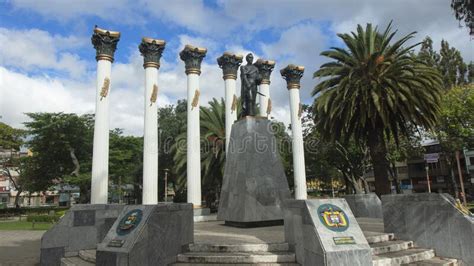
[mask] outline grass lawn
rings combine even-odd
[[[53,226],[53,224],[51,223],[36,223],[33,229],[32,224],[31,222],[21,221],[7,221],[5,222],[0,222],[0,230],[47,230]]]

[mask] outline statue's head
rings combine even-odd
[[[252,64],[253,62],[253,60],[254,58],[252,53],[250,53],[246,55],[246,60],[248,64]]]

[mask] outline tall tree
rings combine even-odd
[[[474,73],[472,69],[472,61],[468,66],[464,61],[459,50],[450,46],[448,42],[444,40],[441,41],[441,47],[439,53],[433,49],[433,41],[428,35],[423,41],[418,56],[420,60],[431,66],[436,67],[441,74],[443,79],[444,88],[449,89],[454,86],[462,85],[472,81],[474,77]]]
[[[87,196],[90,185],[90,178],[92,151],[93,119],[93,115],[85,115],[79,116],[75,114],[57,113],[26,113],[31,120],[25,123],[30,139],[27,144],[33,153],[32,160],[35,166],[30,170],[31,175],[41,179],[45,182],[38,183],[43,187],[35,186],[40,190],[45,190],[54,183],[64,182],[64,178],[77,181],[81,188],[81,197],[84,202],[88,199],[82,196]]]
[[[113,129],[110,134],[109,171],[110,180],[116,185],[117,190],[112,192],[118,196],[119,202],[122,202],[122,198],[123,194],[122,187],[125,184],[132,184],[136,187],[140,187],[142,185],[143,151],[143,137],[128,136],[124,136],[122,130],[118,129]],[[141,193],[134,193],[139,202],[141,198]],[[162,189],[158,191],[162,194]]]
[[[409,125],[431,128],[435,125],[439,109],[440,92],[442,88],[442,80],[437,70],[411,55],[411,50],[419,44],[403,47],[405,43],[414,37],[415,31],[394,42],[395,33],[390,24],[383,32],[379,32],[378,27],[373,28],[371,24],[367,24],[365,29],[359,24],[356,31],[349,34],[338,34],[347,48],[334,47],[320,54],[334,60],[322,65],[320,69],[314,73],[314,77],[324,78],[313,90],[312,95],[317,97],[314,104],[317,114],[316,125],[326,138],[336,140],[352,138],[367,145],[374,170],[376,191],[378,195],[391,193],[391,187],[388,177],[389,164],[387,160],[387,140],[391,136],[397,141],[400,135],[407,135]]]
[[[454,87],[443,95],[441,103],[441,109],[440,118],[435,130],[432,133],[432,137],[438,139],[446,156],[448,164],[451,170],[456,167],[455,154],[456,151],[461,152],[464,148],[469,149],[474,149],[474,84],[468,84],[470,85]],[[452,191],[455,196],[458,197],[456,179],[453,172],[451,174]]]

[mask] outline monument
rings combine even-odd
[[[258,69],[253,63],[253,55],[249,53],[246,57],[247,64],[240,67],[241,73],[241,98],[242,110],[241,119],[232,125],[229,147],[227,154],[217,219],[225,221],[226,224],[235,226],[246,227],[281,224],[283,220],[282,205],[284,201],[290,198],[290,193],[286,177],[278,152],[278,145],[272,129],[272,123],[264,117],[257,117],[256,102],[257,86],[261,77]],[[236,76],[237,68],[233,68]]]
[[[120,33],[95,27],[91,41],[96,51],[97,69],[96,104],[91,189],[91,204],[76,204],[49,230],[42,236],[40,264],[46,266],[68,264],[72,258],[79,256],[82,250],[97,249],[97,265],[166,265],[174,262],[183,245],[193,243],[193,215],[192,204],[162,203],[158,205],[158,168],[157,113],[156,101],[158,93],[157,78],[161,55],[165,45],[165,41],[143,37],[139,50],[144,57],[145,81],[144,157],[143,184],[143,205],[134,205],[108,204],[108,160],[109,138],[109,112],[108,108],[111,83],[111,68]],[[193,90],[197,89],[196,77],[189,78]],[[195,201],[200,203],[200,183],[198,183],[197,197]],[[192,119],[192,124],[199,129],[199,120]],[[191,146],[199,155],[199,141],[197,147]]]

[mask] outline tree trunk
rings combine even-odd
[[[75,154],[75,152],[74,148],[70,147],[68,147],[70,154],[70,156],[75,167],[73,171],[70,175],[73,176],[79,176],[80,166],[79,162]]]
[[[15,208],[19,209],[20,207],[19,200],[20,202],[20,196],[22,192],[22,189],[21,188],[17,190],[17,197],[16,195],[14,206],[15,204]]]
[[[382,129],[380,132],[374,132],[369,135],[368,146],[371,159],[374,171],[375,185],[375,193],[379,196],[386,194],[391,194],[391,185],[389,180],[388,175],[389,164],[386,158],[387,152]]]
[[[396,191],[397,194],[402,194],[402,192],[400,184],[398,177],[398,171],[394,162],[391,162],[391,172],[390,170],[393,180],[393,181]]]
[[[368,194],[370,193],[370,188],[368,183],[365,177],[361,177],[361,179],[363,183],[364,187],[363,185],[365,193]]]
[[[456,180],[453,168],[453,164],[451,160],[449,159],[447,159],[447,162],[450,172],[452,191],[453,195],[455,199],[459,199],[459,189]]]

